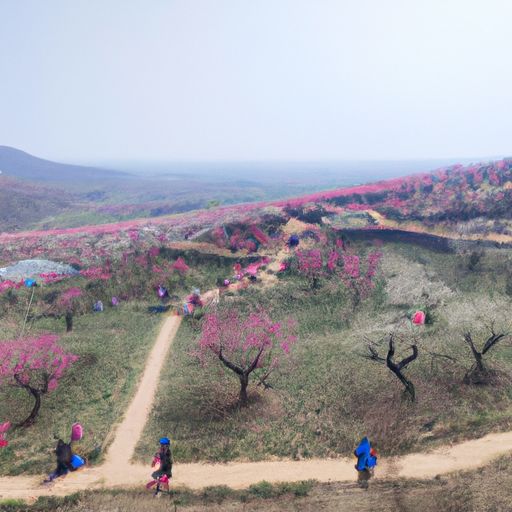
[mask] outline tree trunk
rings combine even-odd
[[[240,382],[241,386],[239,397],[239,402],[242,407],[246,406],[248,401],[247,389],[249,381],[249,375],[244,373],[244,374],[239,375]]]
[[[485,373],[485,368],[483,362],[483,358],[481,353],[475,351],[474,354],[475,359],[476,363],[477,371],[482,372],[480,373]]]
[[[413,352],[411,356],[407,357],[397,364],[393,362],[393,357],[395,352],[394,345],[393,336],[390,334],[388,354],[386,360],[387,367],[392,371],[405,387],[405,392],[408,393],[413,403],[415,400],[415,389],[413,383],[406,378],[402,373],[402,369],[406,367],[419,356],[416,344],[411,346]]]
[[[38,390],[29,386],[22,386],[34,397],[35,401],[34,406],[29,416],[23,421],[16,425],[16,427],[21,428],[21,427],[25,428],[30,426],[34,423],[37,416],[38,416],[41,405],[41,392]]]
[[[66,332],[71,332],[73,328],[73,315],[72,313],[68,311],[65,316],[66,328]]]
[[[413,383],[406,378],[403,374],[394,372],[405,387],[404,392],[408,393],[410,397],[412,402],[415,402],[415,389]]]

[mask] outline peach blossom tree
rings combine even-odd
[[[34,400],[34,405],[29,415],[16,426],[27,427],[34,423],[40,411],[43,395],[54,391],[58,386],[61,379],[65,373],[79,357],[68,352],[58,344],[58,336],[51,334],[43,334],[38,337],[4,341],[0,342],[0,385],[24,389]]]
[[[264,383],[270,374],[279,367],[283,359],[288,356],[293,345],[296,341],[296,324],[291,318],[283,322],[274,322],[266,311],[260,310],[246,314],[231,309],[218,311],[208,314],[203,321],[201,336],[198,343],[197,355],[203,364],[211,360],[211,356],[236,375],[240,382],[239,405],[246,406],[248,401],[247,389],[251,375],[256,375],[260,382]]]

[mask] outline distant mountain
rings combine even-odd
[[[93,180],[104,180],[114,178],[118,179],[124,177],[129,177],[130,174],[118,171],[93,167],[74,165],[55,162],[39,158],[17,149],[6,146],[0,146],[0,170],[3,175],[41,182],[59,183]]]

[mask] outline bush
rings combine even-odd
[[[315,480],[307,480],[305,481],[294,482],[279,484],[278,487],[279,491],[279,495],[284,494],[290,493],[297,497],[303,497],[308,496],[310,492],[314,486],[316,482]]]
[[[265,499],[269,499],[278,496],[272,484],[266,481],[261,481],[261,482],[251,485],[248,490],[250,494],[257,497]]]
[[[1,500],[0,503],[0,510],[3,512],[21,512],[25,507],[26,509],[26,505],[23,500],[13,499],[7,499],[5,500]]]

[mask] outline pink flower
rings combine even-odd
[[[426,315],[425,314],[423,311],[416,311],[413,316],[412,321],[415,324],[421,325],[425,324]]]
[[[339,256],[338,252],[334,250],[330,252],[327,263],[327,267],[332,273],[336,267],[339,257]]]
[[[176,261],[172,266],[173,269],[176,270],[182,274],[184,274],[190,270],[190,267],[187,265],[182,257],[179,257]]]

